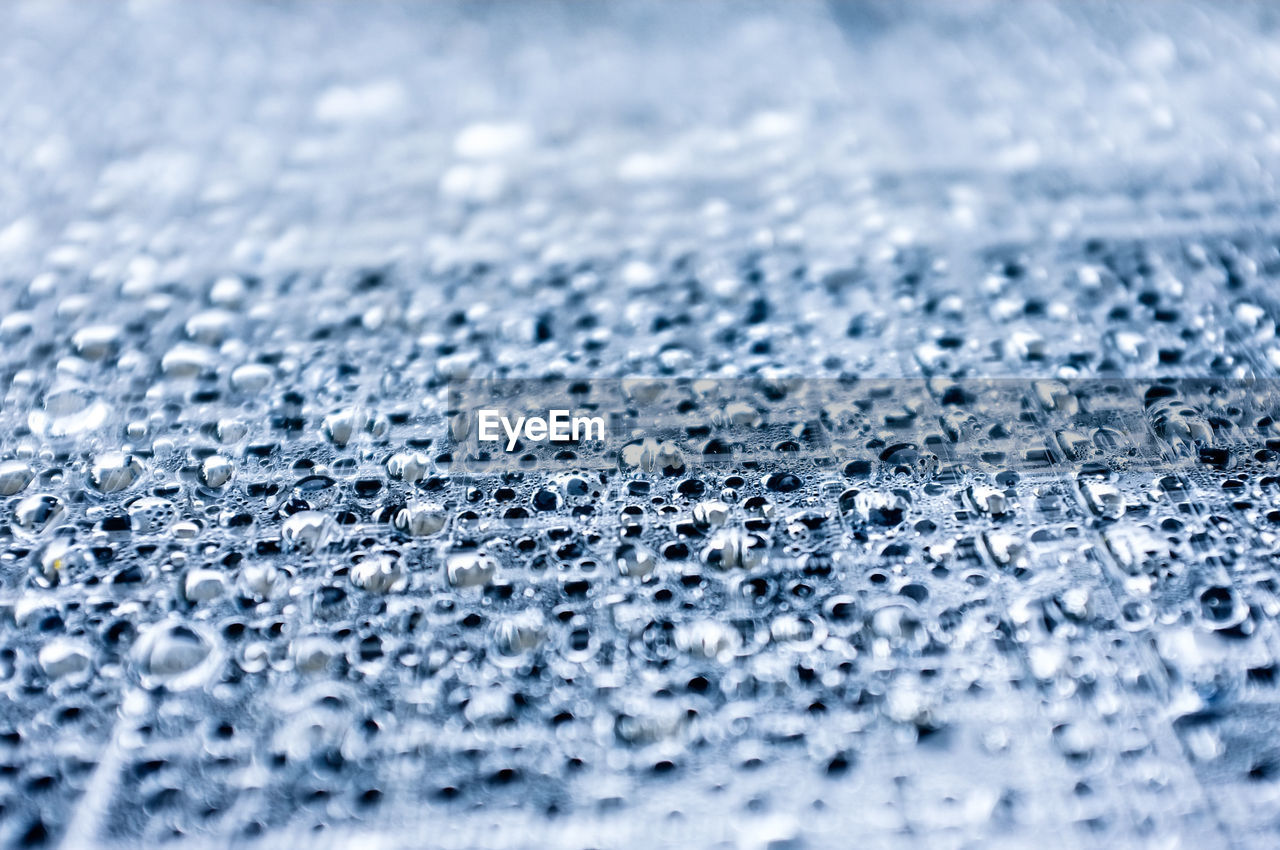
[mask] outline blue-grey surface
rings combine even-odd
[[[139,3],[9,2],[0,7],[0,836],[5,846],[688,847],[1273,848],[1280,839],[1280,633],[1280,365],[1276,175],[1280,172],[1280,15],[1256,3],[515,4]],[[613,413],[663,425],[575,451],[482,462],[450,394],[520,377],[552,378]]]

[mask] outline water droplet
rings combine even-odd
[[[448,516],[444,508],[435,503],[414,500],[395,513],[393,522],[397,530],[411,537],[424,537],[436,534],[444,528]]]
[[[186,575],[183,585],[185,598],[191,603],[202,603],[220,598],[226,591],[226,579],[222,572],[211,569],[197,569],[190,572]]]
[[[758,536],[738,529],[725,529],[712,536],[704,548],[701,555],[703,562],[711,566],[726,570],[736,568],[751,569],[762,564],[766,557],[766,542]]]
[[[198,478],[200,485],[209,490],[215,491],[226,487],[231,481],[235,473],[235,465],[230,459],[220,455],[214,454],[204,459],[199,467]]]
[[[32,537],[41,535],[58,525],[65,513],[65,508],[61,499],[51,494],[37,493],[23,498],[14,509],[14,529],[24,536]]]
[[[371,593],[383,594],[403,590],[408,584],[408,575],[400,558],[390,553],[382,552],[366,556],[351,568],[350,573],[351,581],[354,586]]]
[[[203,625],[171,619],[154,624],[141,631],[132,654],[136,672],[145,688],[163,687],[173,691],[183,690],[203,684],[209,679],[220,660],[216,641]]]
[[[131,501],[127,506],[131,527],[135,533],[143,535],[165,532],[177,518],[177,513],[172,501],[158,497],[146,496]]]
[[[337,526],[328,515],[320,512],[304,510],[289,516],[281,526],[281,539],[287,551],[293,551],[309,554],[321,552],[337,535]]]
[[[85,673],[90,667],[91,660],[89,647],[83,642],[66,638],[59,638],[42,647],[38,655],[38,661],[43,672],[51,679],[58,679],[75,676]]]
[[[498,569],[497,561],[489,555],[478,552],[464,552],[449,556],[446,563],[447,582],[452,586],[458,588],[478,587],[491,582],[496,576]]]
[[[26,488],[34,476],[33,471],[29,465],[21,461],[15,460],[0,462],[0,496],[12,496]]]
[[[102,454],[96,457],[90,469],[89,482],[94,489],[102,493],[115,493],[132,487],[144,473],[144,465],[135,455],[117,451]]]
[[[110,410],[95,392],[79,384],[62,382],[46,393],[39,408],[31,412],[28,418],[28,425],[34,433],[56,437],[72,436],[96,429],[104,424]]]
[[[620,574],[627,577],[643,578],[653,572],[656,565],[656,557],[651,551],[644,547],[631,544],[624,544],[618,547],[615,555],[617,564]]]

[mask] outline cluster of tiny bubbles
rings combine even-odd
[[[271,381],[248,381],[241,366],[177,388],[163,368],[154,385],[185,400],[139,418],[125,389],[107,385],[96,401],[52,402],[47,392],[7,440],[0,481],[6,504],[4,579],[13,639],[2,668],[10,691],[37,689],[43,696],[5,721],[11,760],[20,774],[77,770],[28,744],[45,723],[68,724],[108,748],[67,786],[97,796],[98,819],[155,840],[161,821],[183,834],[259,835],[271,830],[361,821],[379,810],[543,807],[542,817],[569,810],[619,812],[641,787],[672,805],[712,781],[754,817],[801,794],[836,800],[848,775],[877,776],[876,757],[920,765],[971,758],[998,800],[1005,763],[1031,729],[1043,728],[1045,753],[1074,784],[1100,782],[1096,767],[1131,751],[1154,751],[1142,724],[1161,715],[1205,763],[1231,757],[1230,733],[1199,721],[1266,689],[1272,662],[1265,640],[1280,594],[1258,554],[1276,546],[1280,395],[1267,383],[1191,378],[877,379],[841,374],[784,382],[776,376],[574,382],[581,401],[632,419],[631,435],[558,447],[526,443],[471,464],[464,425],[451,423],[433,370],[408,393],[354,385],[359,404],[307,382],[308,373],[344,374],[342,352],[319,346],[287,372],[272,356]],[[233,775],[253,764],[258,774],[248,790]],[[983,804],[980,824],[995,824],[1000,806]],[[71,418],[101,402],[102,421]],[[104,791],[94,791],[97,770],[112,771]],[[1267,768],[1243,764],[1239,783]],[[146,819],[123,817],[141,799]]]
[[[0,36],[0,61],[33,93],[68,78],[92,87],[6,116],[5,128],[34,152],[17,167],[18,198],[48,198],[54,226],[43,242],[43,213],[0,227],[0,847],[397,846],[680,847],[1275,846],[1280,757],[1265,736],[1280,704],[1280,407],[1276,238],[1241,216],[1270,216],[1277,65],[1265,26],[1200,26],[1242,12],[1204,11],[1163,36],[1135,5],[1106,28],[1050,4],[988,12],[958,33],[940,8],[901,28],[895,12],[805,6],[793,16],[760,9],[740,22],[701,4],[660,23],[638,6],[562,22],[559,12],[494,11],[494,30],[449,3],[414,13],[439,24],[425,50],[413,13],[333,8],[306,24],[286,8],[199,7],[171,32],[150,25],[165,3],[101,14],[102,36],[34,12],[7,16],[27,37]],[[454,391],[528,380],[533,388],[494,399],[533,414],[564,405],[609,418],[605,437],[480,445]],[[150,110],[155,84],[105,94],[93,77],[115,80],[135,64],[220,83],[207,112]],[[899,79],[938,96],[917,104],[831,82]],[[1237,131],[1200,157],[1184,152],[1226,112]],[[509,49],[509,32],[525,25],[565,53]],[[498,114],[484,120],[427,93],[458,91]],[[1148,169],[1118,172],[1115,150],[1151,151]],[[1205,56],[1245,54],[1253,71],[1231,77]],[[587,37],[596,19],[626,22],[626,39]],[[688,91],[690,75],[726,90],[708,103]],[[52,131],[82,114],[105,137]],[[779,108],[761,109],[759,90],[786,79]],[[902,56],[936,56],[946,74],[928,75]],[[492,85],[491,68],[519,68],[522,84]],[[1030,39],[1068,46],[1051,57]]]

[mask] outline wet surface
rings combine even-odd
[[[135,4],[7,4],[0,14],[0,839],[6,846],[765,847],[1274,847],[1280,807],[1280,634],[1280,357],[1275,173],[1280,152],[1276,15],[1262,4],[819,6]],[[502,452],[475,444],[465,399],[515,399],[539,414],[564,396],[611,418],[607,439]]]

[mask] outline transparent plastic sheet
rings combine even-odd
[[[6,846],[767,847],[1273,847],[1277,814],[1276,557],[1280,503],[1277,312],[1275,12],[1263,4],[176,4],[6,4],[0,14],[0,839]],[[528,417],[566,408],[608,418],[598,441],[479,444],[473,414],[489,407]]]

